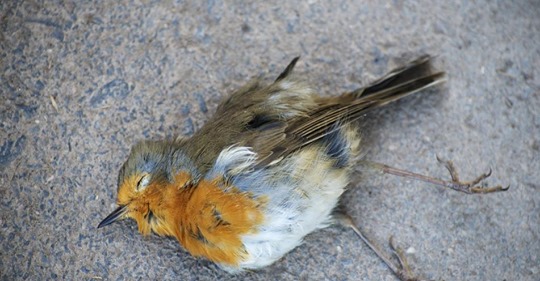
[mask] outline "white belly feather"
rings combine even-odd
[[[211,171],[207,174],[207,178],[212,178],[219,174],[227,173],[232,174],[232,185],[243,191],[249,192],[255,196],[264,196],[268,198],[264,214],[264,221],[255,234],[245,235],[241,238],[249,257],[234,268],[221,265],[226,270],[232,272],[247,269],[257,269],[271,264],[302,243],[303,238],[314,230],[325,227],[332,223],[332,211],[337,204],[348,183],[351,164],[341,167],[336,167],[334,159],[330,158],[324,151],[324,146],[320,144],[313,144],[283,159],[280,163],[269,168],[254,171],[250,168],[256,161],[256,154],[248,147],[231,147],[222,151]],[[348,144],[348,152],[354,157],[358,151],[359,137],[351,130],[344,130]]]

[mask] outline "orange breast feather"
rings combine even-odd
[[[194,256],[203,256],[217,263],[229,264],[234,266],[247,257],[247,253],[242,245],[241,236],[257,233],[258,227],[264,222],[264,207],[266,199],[261,197],[255,198],[249,192],[242,192],[233,186],[226,186],[221,178],[212,180],[201,180],[197,185],[178,192],[178,186],[168,186],[177,190],[170,205],[170,222],[175,224],[174,235],[187,250]],[[177,183],[184,179],[178,179]]]

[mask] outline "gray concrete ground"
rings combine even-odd
[[[132,144],[141,139],[158,139],[194,133],[210,117],[220,99],[252,77],[263,74],[273,79],[294,56],[303,56],[296,68],[324,94],[335,95],[373,80],[405,60],[427,53],[437,55],[436,67],[449,73],[446,85],[423,95],[412,97],[369,115],[363,121],[367,158],[430,175],[445,177],[449,176],[434,158],[436,154],[455,161],[465,180],[493,168],[493,175],[486,183],[512,185],[507,193],[478,196],[466,195],[399,178],[358,171],[342,202],[358,224],[378,243],[383,245],[391,235],[404,247],[416,273],[434,280],[540,280],[540,17],[539,1],[343,1],[330,3],[316,0],[296,4],[246,3],[239,1],[162,1],[5,1],[0,2],[0,193],[0,274],[2,280],[91,280],[204,280],[221,279],[244,280],[396,280],[378,258],[350,231],[332,227],[309,235],[304,243],[272,266],[259,271],[230,276],[207,261],[193,258],[172,239],[138,235],[134,221],[124,221],[104,229],[95,229],[100,220],[115,207],[117,173]]]

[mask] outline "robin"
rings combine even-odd
[[[361,138],[353,123],[371,110],[443,82],[445,73],[431,70],[429,56],[424,56],[388,74],[369,86],[335,97],[321,97],[307,84],[292,73],[299,58],[294,58],[273,83],[266,85],[258,79],[246,84],[220,103],[214,116],[192,137],[160,141],[142,141],[135,145],[119,172],[117,208],[99,224],[98,229],[121,219],[132,218],[137,222],[139,232],[144,235],[151,233],[175,237],[193,256],[204,257],[230,272],[262,268],[271,264],[299,245],[307,234],[330,225],[339,224],[351,227],[402,280],[414,279],[400,251],[395,250],[399,263],[394,263],[365,237],[346,214],[335,209],[349,182],[349,177],[361,150]],[[386,173],[415,178],[469,193],[486,193],[507,190],[499,186],[488,188],[475,186],[490,174],[485,174],[472,183],[460,182],[451,163],[446,164],[452,175],[452,181],[444,181],[416,174],[375,163],[369,165]]]

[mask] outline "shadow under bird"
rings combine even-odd
[[[210,260],[229,272],[236,272],[268,266],[299,245],[307,234],[330,225],[339,224],[349,227],[383,260],[397,277],[403,280],[415,280],[400,250],[395,248],[396,262],[368,240],[345,213],[336,209],[341,196],[349,183],[349,178],[362,150],[361,139],[354,122],[371,110],[443,82],[445,73],[433,71],[430,66],[431,57],[423,56],[388,74],[369,86],[335,97],[322,97],[306,83],[292,73],[298,58],[294,59],[273,83],[265,84],[259,80],[252,81],[222,101],[213,117],[192,137],[160,141],[142,141],[134,146],[118,177],[118,208],[103,220],[98,227],[106,226],[120,219],[131,218],[137,222],[139,231],[144,235],[154,232],[159,235],[175,237],[192,255]],[[460,182],[451,162],[445,163],[452,176],[452,181],[441,180],[370,162],[371,167],[386,173],[418,179],[467,193],[489,193],[508,189],[499,186],[490,188],[477,186],[489,173],[471,182]]]

